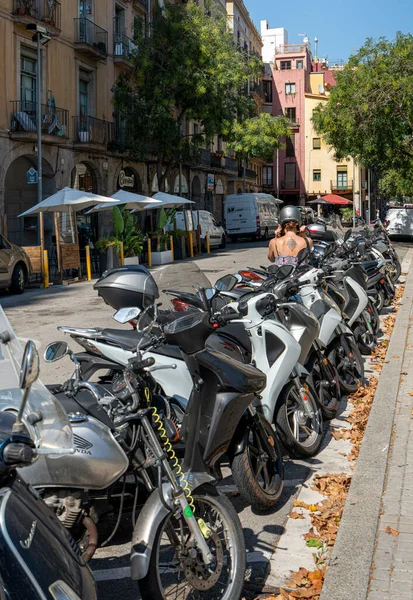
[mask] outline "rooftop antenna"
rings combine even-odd
[[[303,43],[306,45],[310,44],[309,43],[309,39],[306,33],[299,33],[298,35],[299,37],[303,37]]]
[[[317,58],[317,54],[318,42],[319,41],[317,37],[317,35],[314,39],[315,49],[315,58]]]

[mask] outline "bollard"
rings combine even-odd
[[[208,254],[210,254],[210,244],[209,235],[207,231],[206,234],[206,249]]]
[[[123,242],[121,242],[120,247],[120,262],[121,266],[124,266],[124,247]]]
[[[151,267],[152,267],[152,259],[151,244],[151,240],[149,237],[147,241],[148,262],[148,266]]]
[[[189,243],[190,249],[189,247],[190,253],[190,257],[192,258],[194,257],[193,244],[193,236],[192,232],[189,232]]]
[[[172,262],[174,262],[174,244],[173,237],[171,234],[170,239],[170,247],[172,255]]]
[[[90,246],[88,245],[85,246],[86,256],[86,267],[87,279],[88,281],[92,280],[91,257],[90,259]]]
[[[44,249],[43,254],[43,286],[45,289],[49,287],[49,270],[48,255],[48,251]]]

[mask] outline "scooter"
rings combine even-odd
[[[67,418],[51,396],[38,380],[39,368],[39,359],[34,342],[27,342],[23,357],[19,342],[0,307],[0,513],[0,555],[2,566],[0,581],[0,597],[5,599],[22,600],[55,600],[59,598],[93,600],[97,598],[94,579],[75,541],[42,500],[39,495],[22,477],[32,469],[36,462],[48,456],[58,470],[61,461],[72,452],[72,437]],[[20,371],[20,381],[17,375]]]

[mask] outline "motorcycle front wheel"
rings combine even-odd
[[[193,542],[191,534],[183,517],[176,517],[172,514],[168,515],[161,524],[157,532],[153,547],[147,576],[138,582],[142,600],[239,600],[244,584],[246,562],[245,558],[246,554],[243,530],[237,513],[229,500],[221,494],[209,495],[200,492],[193,494],[195,506],[195,518],[203,520],[209,531],[206,541],[213,556],[212,564],[207,565],[203,562],[202,555]]]
[[[385,255],[385,258],[390,258],[392,262],[391,263],[387,263],[386,268],[386,270],[393,284],[395,284],[398,280],[401,274],[401,266],[400,262],[398,258],[393,258],[390,256]]]
[[[256,427],[251,426],[246,433],[246,442],[243,451],[235,456],[231,464],[231,468],[234,481],[243,498],[254,508],[258,510],[267,510],[276,505],[283,491],[284,479],[284,470],[282,454],[276,434],[270,423],[266,422],[265,426],[266,430],[267,440],[262,440],[259,432]],[[269,442],[277,458],[272,458],[265,444]]]
[[[292,380],[285,386],[280,395],[280,403],[275,416],[275,422],[277,431],[284,446],[292,457],[305,458],[313,456],[318,452],[323,438],[323,422],[320,405],[316,398],[316,392],[305,383],[308,407],[311,413],[310,417],[303,406],[303,402],[295,384]]]

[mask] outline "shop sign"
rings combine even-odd
[[[133,188],[135,184],[135,177],[132,173],[130,176],[126,174],[124,170],[121,170],[119,174],[119,184],[120,188],[129,187]]]
[[[208,181],[207,190],[210,191],[214,191],[215,187],[215,175],[213,174],[208,174]]]
[[[27,176],[27,183],[30,184],[37,184],[38,182],[38,171],[36,170],[33,167],[29,169],[26,174]]]

